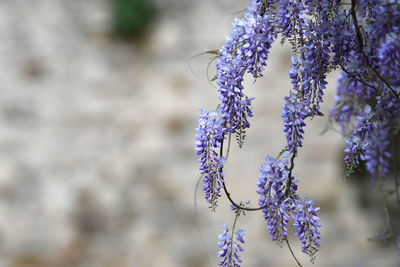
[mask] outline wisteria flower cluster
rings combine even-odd
[[[291,216],[293,220],[293,226],[296,232],[295,236],[298,236],[303,245],[302,250],[312,258],[319,249],[320,244],[319,219],[316,214],[319,208],[313,208],[315,201],[310,201],[306,198],[300,199],[297,194],[297,180],[291,176],[289,157],[291,155],[288,151],[283,154],[283,161],[269,156],[260,169],[261,175],[257,184],[259,188],[256,193],[260,194],[259,200],[259,204],[264,214],[264,220],[267,221],[267,228],[271,236],[271,239],[280,243],[287,239],[288,233],[287,226]]]
[[[218,264],[220,266],[227,267],[232,266],[234,267],[239,266],[242,261],[240,257],[240,252],[243,252],[244,250],[240,244],[244,243],[243,237],[245,233],[245,231],[241,229],[235,231],[233,236],[229,235],[229,230],[226,225],[222,225],[223,232],[218,237],[220,241],[217,245],[221,248],[217,256],[221,258]],[[234,237],[235,234],[236,240]]]
[[[218,109],[210,111],[201,110],[196,139],[196,147],[206,200],[214,211],[217,207],[223,191],[231,203],[237,219],[241,212],[261,210],[271,239],[279,243],[286,242],[289,247],[288,226],[292,225],[302,245],[302,251],[313,259],[320,246],[320,220],[317,214],[319,208],[315,207],[315,201],[301,196],[298,191],[297,181],[292,174],[295,161],[302,146],[307,119],[323,115],[320,110],[327,84],[326,75],[333,70],[340,70],[334,106],[330,112],[330,118],[340,126],[340,131],[347,143],[344,160],[348,174],[364,163],[372,181],[380,185],[390,178],[392,165],[391,140],[400,131],[400,0],[281,0],[251,0],[249,6],[241,18],[236,18],[232,24],[232,29],[223,46],[218,52],[216,68],[216,81],[219,97]],[[226,159],[223,142],[235,134],[239,147],[243,146],[246,129],[250,127],[252,97],[246,96],[243,84],[245,74],[249,73],[255,80],[261,77],[267,65],[269,53],[273,42],[279,38],[292,46],[292,62],[288,72],[292,87],[285,98],[281,113],[286,143],[278,157],[266,156],[257,185],[259,197],[258,207],[248,207],[249,202],[237,204],[227,189],[223,170]],[[230,236],[227,226],[223,226],[224,231],[219,237],[221,266],[239,266],[244,230],[238,230]],[[400,229],[391,229],[393,239]],[[238,237],[233,243],[233,234]],[[394,190],[399,194],[397,186]]]

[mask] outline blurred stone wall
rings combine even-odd
[[[199,189],[197,201],[197,217],[194,216],[194,188],[199,175],[194,148],[198,108],[215,109],[217,92],[206,76],[210,56],[191,57],[204,50],[220,48],[229,30],[232,19],[241,14],[247,3],[239,0],[195,1],[157,0],[158,15],[147,35],[140,41],[118,41],[110,33],[110,1],[102,0],[73,1],[63,0],[1,0],[0,8],[0,266],[11,267],[64,266],[138,267],[163,266],[209,266],[207,252],[212,260],[212,266],[216,266],[217,238],[222,223],[231,225],[233,218],[226,201],[222,200],[217,213],[209,212]],[[316,200],[321,209],[322,231],[322,249],[314,266],[392,266],[396,261],[395,250],[387,250],[365,240],[377,231],[378,215],[361,213],[356,200],[356,192],[342,177],[340,169],[343,140],[333,131],[319,134],[327,125],[327,117],[310,120],[294,174],[300,181],[300,192]],[[275,44],[265,76],[254,84],[251,79],[245,83],[248,95],[255,96],[253,126],[248,132],[245,147],[240,151],[234,143],[226,169],[227,181],[235,199],[257,201],[256,184],[264,154],[276,155],[284,144],[280,114],[283,97],[291,86],[287,76],[290,59],[288,48]],[[261,214],[249,214],[239,220],[238,225],[247,230],[243,266],[296,266],[288,250],[270,242]],[[328,114],[334,91],[334,75],[323,108],[323,114]],[[308,259],[300,255],[299,244],[293,240],[295,252],[306,267]],[[201,242],[196,225],[200,226],[206,246]],[[211,63],[208,73],[212,77],[216,70]]]

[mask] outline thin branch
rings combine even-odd
[[[191,66],[192,61],[196,58],[203,55],[210,54],[217,55],[215,56],[219,57],[219,51],[217,50],[205,50],[205,51],[194,55],[190,57],[190,58],[187,64],[188,64],[188,66],[191,72],[198,78],[200,77],[194,72],[194,71],[192,67]]]
[[[211,63],[215,60],[219,58],[219,56],[214,56],[216,57],[210,58],[212,59],[208,62],[206,72],[208,82],[215,88],[217,89],[217,87],[212,84],[212,80],[213,81],[218,78],[217,77],[216,74],[211,80],[209,74],[209,70]]]
[[[230,253],[230,257],[229,266],[231,266],[232,265],[233,257],[232,258],[233,248],[232,250],[234,241],[234,235],[236,223],[239,215],[239,211],[238,213],[236,213],[234,221],[231,232],[231,236]]]
[[[291,177],[292,175],[292,171],[294,167],[294,160],[296,156],[296,153],[293,153],[290,160],[290,165],[291,163],[290,167],[289,172],[287,179],[288,179],[287,181],[285,193],[286,197],[288,197],[290,193],[290,190],[292,181]]]
[[[225,194],[232,205],[241,210],[250,211],[257,211],[262,209],[266,207],[266,206],[259,207],[255,208],[252,208],[244,207],[236,203],[231,197],[231,195],[227,188],[224,180],[222,178],[221,183],[222,183]],[[223,139],[221,142],[220,151],[220,155],[218,156],[222,157],[223,155]]]
[[[360,82],[366,86],[370,87],[378,91],[379,91],[379,89],[373,85],[368,83],[363,80],[358,78],[352,73],[351,73],[348,71],[343,67],[340,68],[349,76],[359,82]]]
[[[266,207],[267,206],[264,206],[256,208],[252,208],[244,207],[240,205],[233,201],[233,200],[230,195],[229,191],[227,190],[226,185],[223,180],[223,183],[222,181],[224,191],[228,199],[231,203],[232,205],[241,210],[250,211],[257,211],[262,209]]]
[[[301,263],[299,261],[294,254],[294,253],[291,248],[291,247],[287,238],[285,240],[288,247],[293,257],[298,265],[298,266],[302,267]]]

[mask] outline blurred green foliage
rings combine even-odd
[[[113,0],[112,15],[113,30],[116,35],[123,38],[127,38],[140,37],[145,33],[154,17],[155,13],[155,7],[153,1],[149,0]]]

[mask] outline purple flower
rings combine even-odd
[[[246,70],[243,60],[243,56],[236,52],[237,48],[241,43],[245,30],[245,19],[235,19],[235,21],[232,25],[233,28],[230,37],[227,38],[224,46],[220,50],[220,56],[217,62],[217,83],[219,94],[220,92],[219,99],[221,101],[219,111],[222,114],[223,122],[226,128],[226,131],[234,133],[237,129],[250,127],[247,118],[247,117],[252,115],[248,107],[251,101],[242,101],[248,98],[242,93],[243,87],[242,83],[243,79],[243,76]]]
[[[200,170],[203,175],[203,188],[206,200],[210,205],[211,210],[215,210],[222,186],[223,178],[224,176],[222,171],[225,158],[220,156],[216,150],[220,148],[223,137],[221,133],[222,131],[221,115],[216,111],[207,112],[202,109],[199,118],[199,125],[197,129],[196,142],[196,149],[197,153],[200,157],[198,161]]]
[[[389,160],[391,156],[388,151],[389,143],[389,127],[381,122],[369,137],[367,138],[368,148],[365,153],[366,167],[371,176],[371,180],[374,181],[378,179],[385,179],[389,172]]]
[[[282,0],[284,1],[279,1],[278,20],[280,24],[282,31],[283,35],[288,38],[296,35],[300,40],[303,34],[303,30],[306,27],[305,22],[305,15],[304,17],[306,11],[301,1],[291,0]]]
[[[268,58],[269,50],[273,42],[277,35],[274,24],[272,20],[272,16],[268,14],[262,16],[254,12],[248,12],[245,15],[246,20],[243,38],[243,45],[237,49],[237,52],[242,54],[247,71],[252,74],[256,78],[261,77]],[[250,5],[249,11],[250,11],[254,8]]]
[[[330,43],[329,39],[326,35],[322,24],[321,27],[314,27],[304,32],[307,39],[306,44],[301,49],[304,59],[299,70],[301,78],[301,87],[302,101],[306,106],[311,116],[312,115],[319,115],[320,105],[322,101],[323,91],[326,87],[327,82],[325,80],[330,63]]]
[[[379,59],[379,68],[380,72],[390,83],[394,87],[399,87],[400,85],[400,36],[393,33],[390,33],[385,36],[384,40],[381,44],[377,51]]]
[[[283,106],[282,117],[284,120],[284,126],[283,130],[285,133],[287,143],[286,148],[292,153],[296,155],[298,147],[302,147],[302,141],[304,132],[303,127],[307,124],[305,124],[304,120],[309,114],[305,107],[304,103],[298,100],[296,95],[291,92],[289,96],[285,97],[286,102]]]
[[[354,166],[359,166],[359,160],[365,160],[365,154],[369,146],[368,139],[376,127],[375,123],[371,120],[373,115],[370,106],[366,104],[363,115],[357,117],[357,124],[356,129],[352,132],[352,136],[345,139],[348,144],[347,148],[345,150],[346,155],[344,160],[350,169]]]
[[[238,217],[239,216],[242,214],[245,215],[245,211],[232,204],[231,205],[231,210],[234,211],[235,215],[236,213]],[[244,204],[241,200],[239,204],[240,207],[244,207],[246,203],[247,206],[250,202],[250,200],[249,200]]]
[[[395,125],[396,121],[396,118],[399,116],[400,112],[400,98],[394,97],[393,96],[391,92],[386,91],[386,92],[381,95],[376,97],[377,101],[376,107],[380,112],[375,115],[377,119],[378,120],[384,122],[390,122],[389,125],[394,123]]]
[[[217,257],[222,258],[217,265],[225,267],[237,266],[239,267],[242,261],[240,257],[240,252],[244,251],[240,244],[244,243],[243,237],[246,231],[240,229],[236,231],[235,230],[236,240],[233,240],[233,237],[229,235],[229,228],[225,225],[220,225],[223,229],[223,233],[217,236],[220,241],[217,246],[221,247]]]
[[[241,136],[245,129],[251,126],[247,118],[252,116],[250,106],[252,98],[247,97],[243,92],[243,76],[246,71],[252,73],[255,78],[262,76],[271,45],[276,37],[276,31],[270,15],[266,12],[261,15],[258,11],[263,2],[253,0],[249,8],[242,19],[236,19],[232,25],[232,30],[224,45],[220,50],[220,56],[217,61],[217,83],[219,94],[220,105],[219,112],[222,114],[223,122],[227,132],[235,133],[236,131]]]
[[[259,206],[261,207],[264,214],[264,220],[267,221],[267,228],[271,236],[271,240],[280,242],[287,237],[287,224],[295,202],[298,198],[295,194],[297,189],[296,181],[291,176],[291,186],[290,190],[286,190],[287,184],[284,182],[287,181],[289,174],[289,163],[288,158],[291,154],[287,152],[283,154],[284,160],[282,161],[269,156],[267,157],[265,162],[260,169],[261,175],[259,178],[257,194],[260,194],[259,201]]]
[[[333,60],[332,64],[334,68],[338,67],[345,66],[351,63],[351,52],[355,50],[356,44],[356,34],[353,26],[350,22],[348,14],[344,12],[335,16],[331,22],[329,31],[330,35],[330,41],[332,44],[331,49],[333,53]]]
[[[264,218],[267,222],[267,228],[271,237],[272,241],[277,241],[279,243],[286,239],[287,235],[287,226],[291,210],[290,211],[291,206],[289,202],[291,200],[281,202],[274,200],[268,207],[263,209],[264,213]]]
[[[260,173],[259,181],[257,184],[258,188],[257,193],[260,194],[259,201],[259,206],[262,207],[267,206],[274,203],[276,199],[280,199],[284,197],[285,187],[283,182],[287,179],[289,172],[287,165],[287,159],[283,162],[270,156],[268,156],[265,163],[261,166]]]
[[[371,15],[371,14],[378,3],[380,1],[376,0],[359,0],[359,4],[361,8],[361,16],[364,17],[367,15]]]
[[[322,226],[318,223],[319,219],[316,214],[319,208],[314,208],[315,200],[308,200],[307,198],[303,198],[300,202],[297,203],[296,211],[292,216],[294,220],[293,226],[296,230],[295,236],[298,236],[303,245],[302,246],[302,251],[307,254],[311,257],[314,257],[315,253],[319,250],[320,244],[320,233],[317,229]]]

